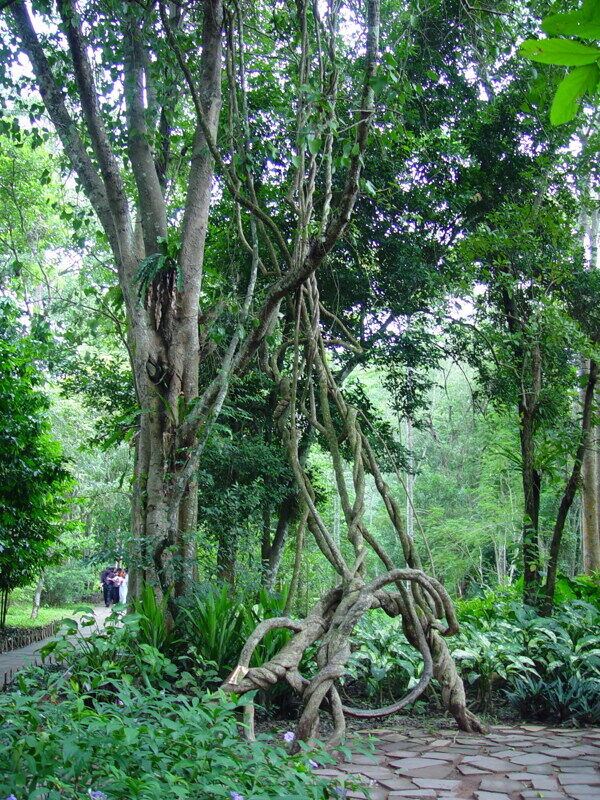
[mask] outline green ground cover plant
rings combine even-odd
[[[27,683],[23,678],[21,691],[0,695],[0,712],[4,721],[0,734],[0,793],[4,796],[12,794],[19,800],[79,800],[90,792],[101,792],[111,800],[158,800],[167,797],[181,800],[207,798],[267,800],[284,796],[290,800],[315,800],[335,796],[333,787],[315,777],[306,751],[291,757],[282,744],[265,738],[250,744],[240,737],[235,714],[237,703],[217,694],[207,694],[203,698],[139,687],[124,681],[102,700],[76,680],[26,693]],[[321,753],[319,761],[328,758]]]
[[[561,578],[559,582],[561,597],[552,617],[541,617],[534,609],[519,602],[519,586],[504,588],[458,604],[462,632],[451,640],[452,653],[458,664],[472,700],[482,711],[493,712],[508,702],[525,718],[573,722],[577,724],[599,724],[600,713],[600,591],[588,578],[579,579]],[[372,613],[356,630],[346,690],[364,695],[366,700],[381,702],[386,698],[402,696],[419,679],[421,659],[404,637],[401,626],[381,613]]]
[[[182,800],[272,800],[283,797],[293,800],[318,800],[345,795],[346,787],[335,785],[313,774],[317,765],[331,762],[333,758],[317,748],[301,746],[298,753],[290,754],[291,732],[278,741],[263,735],[250,744],[241,735],[238,699],[218,692],[187,692],[188,684],[165,654],[148,642],[152,625],[139,611],[124,615],[118,605],[109,617],[105,629],[84,639],[75,620],[66,619],[60,636],[44,648],[44,656],[55,654],[68,667],[56,671],[35,667],[20,675],[15,690],[0,694],[0,796],[13,796],[20,800],[80,800],[88,795],[99,800],[157,800],[167,797]],[[91,610],[82,608],[81,627],[95,625]]]

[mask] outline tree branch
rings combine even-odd
[[[125,271],[130,284],[133,277],[133,272],[137,264],[137,257],[128,200],[123,179],[115,156],[111,148],[100,112],[97,93],[91,65],[88,58],[77,12],[73,0],[58,0],[58,7],[69,46],[83,114],[93,150],[97,160],[107,196],[117,235],[121,265]]]
[[[117,232],[105,186],[89,156],[75,124],[66,107],[63,96],[54,79],[52,71],[31,21],[25,2],[12,3],[11,15],[15,23],[22,46],[32,65],[43,101],[63,146],[64,150],[81,182],[88,198],[98,216],[114,252],[119,253],[119,245]]]
[[[139,196],[142,200],[138,205],[141,221],[146,256],[158,251],[159,238],[167,236],[167,222],[165,205],[161,185],[149,141],[144,102],[144,55],[143,46],[140,40],[140,28],[134,12],[130,7],[128,11],[123,40],[125,45],[124,66],[128,137],[128,152]]]

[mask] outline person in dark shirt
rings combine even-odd
[[[102,587],[104,603],[107,608],[109,607],[112,601],[114,567],[106,567],[100,575],[100,580]]]

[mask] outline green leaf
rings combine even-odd
[[[522,56],[541,63],[569,66],[578,66],[595,63],[600,57],[600,49],[565,39],[548,39],[544,40],[526,40],[521,45],[519,51]]]
[[[363,184],[363,187],[366,192],[370,195],[374,196],[376,193],[375,187],[373,185],[369,180],[365,180]]]
[[[556,34],[568,36],[576,36],[581,38],[600,39],[600,19],[592,20],[585,19],[581,11],[574,11],[574,12],[554,14],[544,19],[541,26],[544,32],[550,34]]]
[[[313,135],[309,135],[307,138],[308,149],[312,155],[316,155],[320,152],[322,144],[321,140]]]
[[[550,120],[552,125],[559,125],[570,121],[575,117],[579,109],[578,100],[587,93],[591,93],[595,90],[600,78],[600,70],[596,64],[590,64],[572,69],[563,79],[557,88],[550,111]]]
[[[600,4],[599,0],[584,0],[581,9],[581,14],[584,19],[590,21],[600,21]]]
[[[65,618],[61,620],[61,626],[68,629],[72,631],[77,631],[79,628],[77,621],[71,618]]]

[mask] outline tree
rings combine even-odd
[[[6,11],[15,49],[28,55],[40,94],[78,182],[95,211],[115,264],[128,321],[128,344],[138,401],[142,412],[137,448],[133,523],[137,562],[147,574],[153,569],[165,592],[174,584],[173,600],[193,584],[197,497],[195,473],[212,424],[218,416],[232,375],[243,372],[273,329],[282,299],[295,290],[324,260],[347,225],[358,193],[362,160],[373,110],[373,81],[377,66],[380,8],[375,0],[366,3],[366,17],[356,17],[358,47],[365,46],[364,56],[350,51],[342,57],[361,60],[364,70],[351,72],[342,90],[357,112],[348,111],[351,135],[333,138],[337,126],[339,15],[335,4],[321,11],[307,3],[251,11],[248,26],[241,7],[231,12],[218,0],[187,8],[159,4],[85,3],[80,13],[72,0],[60,0],[57,19],[44,2],[33,6],[45,23],[39,34],[25,2],[12,3]],[[226,331],[227,343],[219,363],[204,360],[213,323],[224,309],[211,297],[204,255],[215,164],[220,191],[227,193],[245,251],[245,261],[235,280],[246,284],[236,295],[237,308]],[[249,119],[261,127],[260,110],[250,107],[249,75],[267,66],[275,36],[276,70],[285,77],[286,93],[294,96],[293,115],[286,101],[270,110],[268,148],[295,154],[274,171],[265,162],[264,189],[256,183],[253,161],[263,157],[260,146],[250,139]],[[225,135],[219,130],[223,57],[226,63],[230,129]],[[338,148],[348,154],[338,164],[339,188],[331,181]],[[325,181],[323,194],[316,200],[316,179]],[[57,47],[57,36],[65,36],[68,54]],[[269,20],[269,34],[260,33],[263,19]],[[273,202],[272,191],[280,198],[278,208]]]
[[[43,325],[28,335],[19,330],[17,308],[6,299],[0,302],[0,358],[2,365],[0,376],[0,412],[3,422],[0,438],[0,628],[5,625],[9,594],[13,589],[31,582],[57,554],[52,551],[61,531],[62,514],[66,506],[66,495],[72,483],[65,468],[58,444],[49,437],[49,425],[45,413],[48,407],[47,399],[40,389],[42,381],[38,360],[45,343]]]
[[[520,461],[524,505],[522,555],[525,602],[549,611],[552,605],[562,537],[567,516],[578,488],[583,457],[590,433],[597,369],[594,357],[595,334],[590,338],[578,323],[580,314],[573,314],[572,286],[581,269],[577,262],[581,255],[568,217],[557,200],[559,189],[555,186],[553,192],[555,202],[525,212],[520,206],[508,204],[503,212],[490,216],[464,248],[476,265],[477,280],[486,288],[477,301],[480,316],[476,324],[476,349],[472,361],[478,368],[480,381],[490,399],[499,407],[512,408],[517,412],[519,425]],[[566,480],[560,483],[560,498],[549,542],[545,581],[541,542],[540,507],[543,480],[556,475],[558,462],[567,470]],[[577,421],[572,420],[572,398],[577,382],[578,348],[592,357],[589,371],[583,378],[582,407],[577,409]]]

